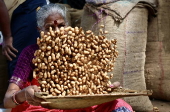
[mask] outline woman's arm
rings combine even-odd
[[[10,83],[4,99],[4,107],[7,108],[13,108],[17,106],[17,102],[18,104],[22,104],[25,101],[27,101],[29,104],[37,106],[40,105],[43,100],[43,99],[38,98],[34,96],[35,91],[36,92],[40,92],[40,89],[35,85],[29,86],[26,88],[22,90],[20,90],[19,86],[18,86],[14,83]]]
[[[17,92],[21,90],[20,89],[16,84],[12,83],[10,83],[6,93],[5,95],[4,102],[4,107],[7,108],[13,108],[17,106],[16,104],[12,99],[12,95]],[[24,99],[23,93],[21,91],[20,94],[18,93],[19,94],[15,96],[16,98],[16,96],[21,95],[20,97],[22,98],[20,99]]]

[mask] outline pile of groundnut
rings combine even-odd
[[[32,61],[36,68],[34,69],[33,73],[33,77],[38,79],[40,84],[40,88],[42,92],[46,92],[52,96],[57,96],[80,95],[87,95],[102,94],[106,94],[112,91],[110,79],[113,77],[113,74],[108,74],[113,70],[114,66],[115,59],[118,55],[118,52],[116,50],[116,45],[117,41],[115,39],[111,40],[107,40],[105,34],[109,32],[103,30],[104,26],[101,25],[100,33],[98,36],[94,35],[92,31],[88,30],[89,31],[83,31],[82,28],[74,27],[76,28],[68,27],[62,27],[54,32],[50,26],[49,31],[46,35],[44,32],[41,32],[41,38],[37,38],[37,42],[39,49],[35,51],[34,56],[36,57]]]

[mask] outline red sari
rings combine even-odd
[[[13,108],[11,112],[133,112],[133,111],[130,105],[129,105],[124,101],[122,99],[119,99],[109,102],[98,105],[92,106],[87,108],[79,109],[66,110],[54,109],[50,109],[44,108],[40,106],[36,106],[30,105],[26,102],[22,103],[24,104],[19,105],[15,108]]]

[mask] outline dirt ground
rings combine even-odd
[[[155,109],[155,112],[170,112],[170,102],[163,101],[157,100],[151,100],[152,103],[155,108]],[[156,110],[160,110],[158,111],[156,111]],[[157,107],[157,108],[156,109],[156,107]]]

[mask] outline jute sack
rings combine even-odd
[[[8,86],[8,79],[7,66],[7,62],[5,58],[2,54],[2,47],[0,44],[0,104],[3,103],[4,96]]]
[[[145,56],[146,44],[147,36],[148,14],[148,10],[144,7],[137,7],[136,4],[129,2],[124,3],[123,1],[119,1],[112,4],[110,3],[105,5],[95,6],[91,4],[86,4],[84,8],[84,13],[82,17],[81,26],[84,30],[92,30],[97,36],[99,33],[100,25],[105,25],[104,30],[108,31],[109,33],[105,35],[109,39],[117,39],[117,49],[119,53],[118,57],[116,60],[115,66],[113,72],[114,76],[112,80],[112,82],[117,81],[119,81],[123,87],[131,89],[140,90],[146,90],[146,86],[144,74]],[[149,96],[141,96],[137,97],[128,97],[124,98],[126,102],[127,102],[132,106],[135,111],[140,112],[152,111],[153,107],[148,97]]]
[[[151,97],[155,99],[159,99],[163,100],[170,101],[170,30],[170,25],[169,27],[170,21],[170,11],[169,13],[170,7],[170,1],[160,0],[159,0],[158,13],[157,17],[155,18],[151,18],[148,29],[148,36],[146,52],[146,57],[145,72],[147,87],[148,89],[152,89],[153,90],[153,94]]]
[[[71,21],[70,19],[71,22],[71,26],[73,27],[77,27],[75,26],[80,27],[82,14],[83,14],[83,10],[76,9],[72,8],[71,8],[69,9],[68,10],[68,11],[70,15]]]
[[[60,4],[66,7],[67,11],[65,12],[66,14],[67,21],[69,26],[75,27],[77,27],[75,26],[80,27],[82,12],[83,14],[83,10],[76,9],[71,7],[70,5],[66,4]]]
[[[154,4],[157,4],[157,0],[86,0],[87,3],[91,3],[96,5],[100,4],[104,4],[109,3],[120,1],[128,1],[132,2],[137,3],[141,1],[143,1]]]

